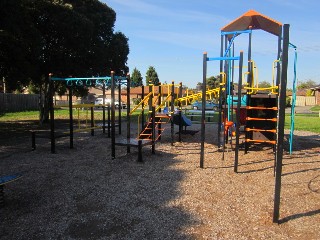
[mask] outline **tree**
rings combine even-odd
[[[203,83],[202,82],[198,82],[196,86],[196,91],[198,91],[198,92],[202,90]]]
[[[219,75],[217,76],[212,76],[206,79],[207,88],[208,86],[211,89],[219,87],[220,80],[220,76]]]
[[[297,89],[309,89],[318,85],[317,84],[315,81],[308,79],[310,80],[308,80],[305,82],[301,81],[303,82],[301,82],[297,85]]]
[[[26,0],[1,0],[0,5],[0,78],[5,79],[7,91],[13,91],[28,85],[29,77],[35,77],[37,68],[36,61],[40,51],[40,35],[34,25],[28,9],[26,5]]]
[[[271,84],[270,83],[266,81],[263,81],[258,83],[259,88],[270,88],[271,86]]]
[[[111,40],[111,44],[112,48],[110,50],[110,58],[111,56],[110,62],[110,66],[113,71],[115,71],[115,74],[121,76],[125,76],[129,73],[129,69],[126,64],[128,59],[129,51],[128,39],[124,34],[120,32],[116,32],[113,36]]]
[[[146,85],[148,86],[150,84],[155,84],[153,85],[158,86],[160,83],[157,72],[156,71],[154,67],[152,66],[150,66],[147,71],[146,74]]]
[[[134,68],[132,73],[131,76],[131,86],[133,87],[142,86],[143,84],[142,79],[143,81],[143,78],[140,72],[137,68]]]
[[[110,75],[110,71],[114,70],[117,75],[124,75],[128,73],[127,58],[129,51],[128,40],[124,34],[120,32],[114,33],[114,25],[116,17],[114,10],[97,0],[1,0],[0,5],[0,79],[5,78],[8,87],[13,91],[21,85],[28,86],[30,81],[39,89],[43,97],[42,109],[44,109],[43,120],[48,120],[48,95],[49,85],[48,74],[52,73],[56,76],[66,77],[71,76],[103,76]],[[85,95],[89,89],[83,87],[73,86],[75,93],[81,96]],[[54,84],[55,90],[62,90],[64,82]]]

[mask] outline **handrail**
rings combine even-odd
[[[148,95],[144,97],[144,99],[140,101],[140,103],[135,106],[130,112],[129,114],[131,115],[132,113],[138,109],[141,105],[149,100],[149,98],[153,93],[154,92],[150,92],[149,94],[148,92]]]
[[[202,92],[198,93],[196,93],[191,95],[179,98],[177,100],[181,102],[184,101],[191,99],[200,98],[202,97]],[[215,94],[220,92],[220,89],[218,88],[213,88],[215,89],[211,89],[206,91],[206,95],[208,95]]]
[[[161,107],[165,105],[166,102],[171,96],[172,95],[168,95],[165,100],[161,102],[161,104],[155,109],[156,113]]]
[[[272,95],[273,94],[277,94],[276,93],[274,90],[278,89],[278,86],[273,86],[269,87],[261,87],[263,88],[255,87],[244,87],[244,89],[248,90],[252,90],[247,93],[248,94],[252,94],[256,91],[263,90],[271,90]]]
[[[253,69],[252,70],[253,75],[252,78],[253,82],[252,80],[252,86],[255,86],[255,84],[258,88],[258,68],[257,68],[254,60],[251,60]]]
[[[276,63],[280,62],[281,61],[277,59],[273,61],[272,68],[272,86],[275,86],[274,82],[275,74],[275,68],[278,68],[276,67]]]
[[[220,72],[220,75],[224,76],[222,78],[222,83],[221,81],[220,85],[224,85],[226,82],[226,73],[224,72]]]
[[[161,95],[161,94],[156,95],[158,96],[154,96],[153,106],[155,106],[158,100]]]

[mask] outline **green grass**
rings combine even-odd
[[[295,114],[295,125],[294,129],[297,130],[311,131],[312,132],[320,133],[320,118],[318,112],[313,114]],[[0,123],[10,122],[11,124],[15,122],[18,124],[23,121],[39,121],[39,111],[25,111],[27,112],[7,113],[0,115]],[[69,115],[68,110],[60,109],[55,111],[55,119],[68,119]],[[90,119],[90,111],[80,110],[79,112],[79,116],[81,120],[86,119]],[[287,113],[285,121],[285,128],[290,130],[290,125],[291,119],[290,114]],[[102,111],[95,111],[95,120],[102,120]],[[138,112],[132,115],[132,122],[137,122]],[[74,110],[74,120],[78,119],[78,112]],[[218,114],[215,114],[213,121],[217,123]],[[124,116],[126,115],[126,111],[123,111],[122,114]],[[319,109],[320,107],[318,106],[314,109]],[[200,120],[200,118],[198,119],[194,118],[194,120]],[[115,113],[118,114],[118,111]]]
[[[310,109],[311,111],[315,112],[319,112],[320,110],[320,104],[319,106],[315,106]]]
[[[29,121],[35,121],[39,120],[39,111],[23,111],[25,112],[6,113],[0,114],[0,122]],[[78,115],[81,120],[86,119],[90,119],[90,109],[89,111],[83,110],[74,110],[73,113],[73,117],[74,119],[78,119]],[[69,119],[69,110],[65,109],[57,109],[54,111],[55,119]],[[94,118],[97,120],[102,120],[103,116],[103,115],[102,111],[94,111]],[[132,116],[133,120],[137,119],[137,117],[138,113],[134,113]],[[122,111],[121,116],[126,116],[126,110]],[[118,116],[118,110],[115,111],[116,117]],[[107,117],[107,110],[106,112],[106,119]]]
[[[26,111],[24,112],[6,113],[0,114],[0,120],[1,122],[10,121],[19,121],[34,120],[38,120],[39,118],[39,111]]]
[[[320,133],[320,118],[318,114],[295,114],[294,123],[294,129],[297,130],[309,131],[317,133]],[[286,115],[285,123],[285,127],[286,129],[290,129],[291,119],[290,113]]]

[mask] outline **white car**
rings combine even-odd
[[[97,97],[95,100],[95,105],[101,105],[103,104],[103,97]],[[121,108],[126,109],[127,107],[126,103],[122,102],[121,103]],[[105,104],[106,104],[110,103],[111,105],[111,99],[109,99],[105,98]],[[115,103],[115,108],[119,108],[119,101],[116,100]],[[96,106],[98,107],[100,106]]]

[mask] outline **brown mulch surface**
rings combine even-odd
[[[31,138],[29,134],[12,139],[1,139],[0,156],[0,176],[23,171],[23,178],[6,185],[4,190],[5,206],[0,209],[0,239],[320,239],[320,135],[315,133],[295,131],[293,150],[293,154],[289,156],[287,141],[284,151],[280,213],[280,223],[276,224],[272,223],[274,198],[274,154],[271,146],[253,145],[247,154],[240,150],[238,174],[233,171],[234,159],[234,152],[229,144],[224,154],[218,151],[215,125],[206,125],[205,161],[203,170],[199,167],[200,155],[200,125],[194,125],[188,130],[195,130],[182,135],[182,142],[178,142],[175,134],[175,144],[171,146],[170,129],[166,129],[161,140],[156,146],[156,153],[152,155],[150,145],[143,148],[144,163],[137,163],[137,150],[133,148],[128,155],[125,147],[116,146],[116,159],[111,159],[111,140],[99,130],[93,137],[88,133],[77,133],[74,142],[74,149],[69,149],[69,138],[62,138],[57,141],[56,154],[50,154],[50,140],[43,138],[37,139],[37,149],[31,152]],[[122,135],[126,136],[124,129]]]

